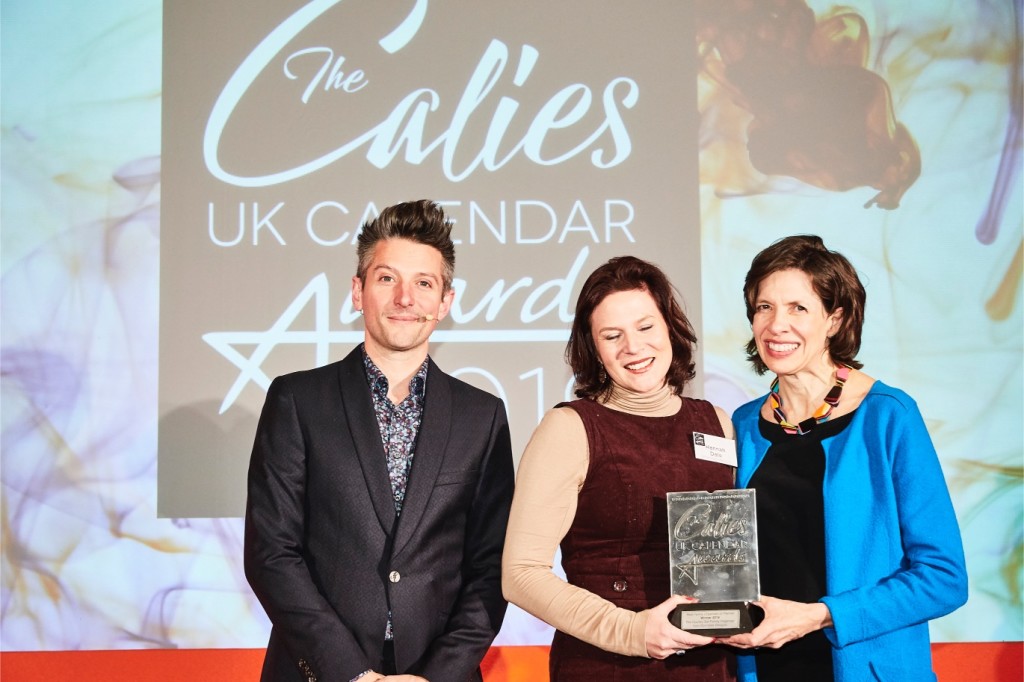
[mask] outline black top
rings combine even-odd
[[[817,425],[805,435],[787,434],[779,425],[760,417],[759,423],[760,434],[772,443],[763,460],[751,478],[748,487],[757,489],[757,517],[760,582],[762,595],[806,603],[816,602],[826,594],[823,487],[826,460],[821,442],[840,433],[852,421],[851,413]],[[763,682],[802,680],[833,681],[831,646],[820,629],[777,649],[760,649],[755,652],[758,681]]]

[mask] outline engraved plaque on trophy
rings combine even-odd
[[[759,608],[749,603],[759,598],[758,547],[757,541],[755,492],[752,488],[709,492],[704,491],[667,493],[671,581],[672,593],[698,598],[700,602],[680,605],[670,614],[670,621],[681,629],[708,636],[725,636],[751,631],[763,615]]]

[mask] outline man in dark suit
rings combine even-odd
[[[380,680],[431,682],[482,680],[479,665],[501,625],[506,607],[500,584],[501,553],[514,480],[509,431],[503,402],[442,372],[428,356],[428,339],[437,322],[447,315],[453,299],[454,248],[450,224],[437,204],[422,200],[389,207],[364,227],[357,243],[358,267],[351,298],[365,320],[364,343],[338,363],[275,378],[269,389],[256,434],[249,470],[245,533],[245,572],[273,626],[263,668],[262,681],[374,682]]]

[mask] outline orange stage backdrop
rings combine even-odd
[[[76,682],[206,682],[227,682],[257,680],[263,656],[263,649],[197,649],[185,650],[164,649],[154,650],[55,652],[8,652],[0,656],[0,674],[5,682],[18,682],[43,679],[68,679],[71,671]],[[934,668],[941,682],[999,682],[1024,679],[1024,642],[985,642],[933,644]],[[485,660],[483,668],[486,682],[535,682],[546,679],[547,646],[507,646],[492,648]]]

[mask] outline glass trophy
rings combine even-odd
[[[680,629],[707,636],[725,636],[751,631],[763,616],[761,609],[749,603],[759,598],[758,548],[756,525],[756,502],[754,489],[667,493],[671,583],[672,593],[698,598],[699,602],[679,605],[669,616],[670,621]]]

